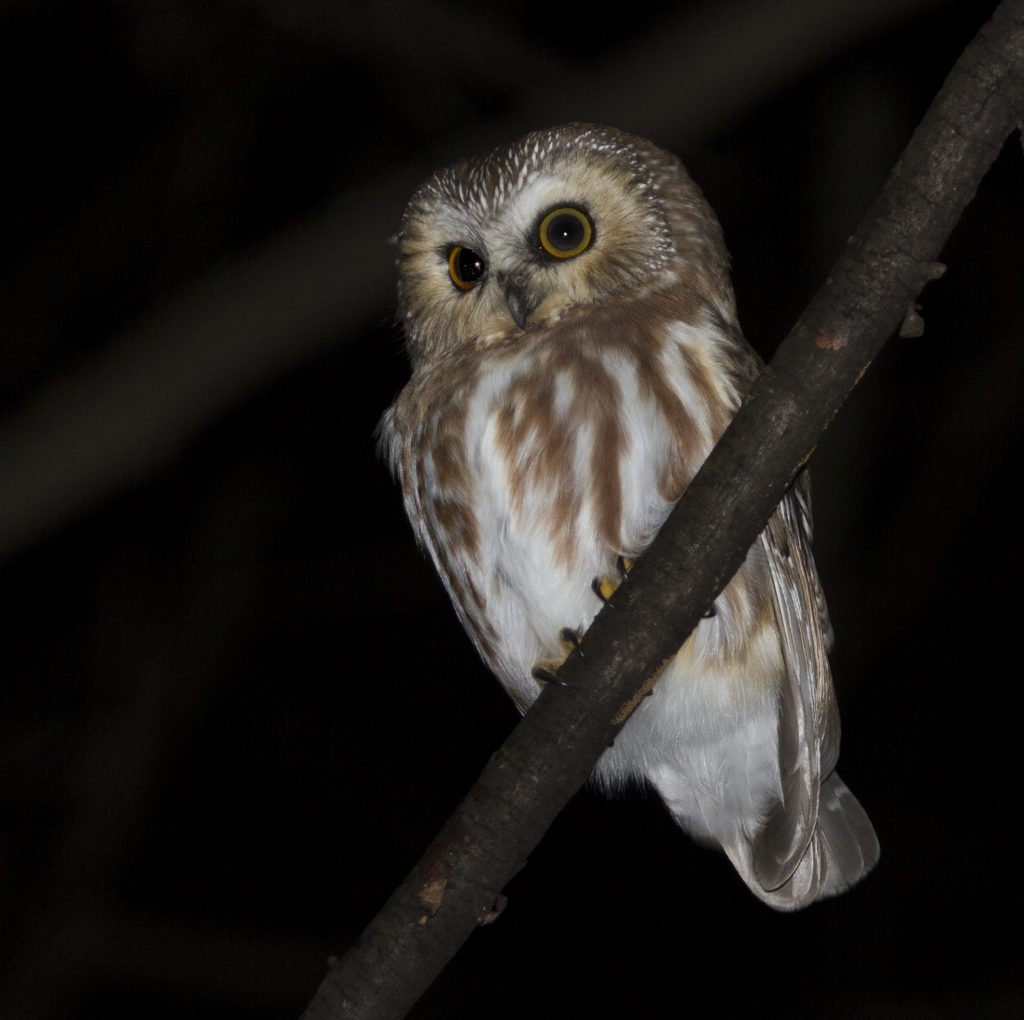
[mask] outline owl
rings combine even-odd
[[[431,556],[464,626],[483,658],[522,712],[528,708],[654,535],[734,415],[761,366],[739,329],[724,243],[716,217],[678,159],[647,141],[607,127],[573,124],[529,134],[512,145],[439,171],[414,193],[397,235],[399,313],[412,366],[411,379],[381,420],[381,438],[418,540]],[[736,574],[599,761],[593,778],[608,791],[639,781],[652,785],[677,823],[697,840],[722,848],[752,892],[771,907],[788,911],[849,888],[874,865],[880,850],[870,820],[836,773],[839,723],[827,656],[832,634],[811,551],[810,493],[806,473],[798,478]]]

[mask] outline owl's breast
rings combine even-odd
[[[534,662],[556,652],[558,631],[567,626],[585,630],[601,604],[590,587],[595,577],[614,572],[616,557],[641,555],[731,416],[733,397],[717,374],[714,337],[702,328],[674,322],[654,334],[634,317],[599,323],[592,316],[584,329],[577,321],[499,352],[483,352],[465,369],[419,380],[400,400],[391,427],[411,441],[391,446],[411,518],[442,575],[458,611],[485,658],[520,702],[537,691],[529,672]]]
[[[551,561],[569,567],[582,556],[635,555],[645,548],[731,418],[737,401],[715,351],[717,336],[710,330],[673,321],[652,334],[633,318],[602,323],[595,314],[586,322],[552,332],[481,373],[469,402],[465,433],[471,472],[481,483],[479,495],[510,527],[529,533],[533,542],[546,546]]]

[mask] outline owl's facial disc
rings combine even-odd
[[[415,364],[461,349],[468,352],[543,334],[561,320],[584,314],[589,307],[675,285],[682,266],[703,265],[699,258],[679,259],[658,182],[629,141],[602,129],[575,129],[532,135],[509,151],[501,150],[477,160],[466,160],[438,173],[420,188],[406,212],[399,240],[400,296],[408,348]]]

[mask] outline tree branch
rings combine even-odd
[[[404,1015],[479,923],[488,919],[504,885],[514,876],[564,805],[586,779],[603,750],[736,569],[837,410],[889,336],[899,326],[925,283],[942,273],[934,259],[1014,125],[1024,91],[1024,0],[1006,0],[962,55],[843,256],[754,387],[745,404],[655,540],[560,672],[566,686],[549,685],[487,767],[414,869],[342,961],[336,961],[303,1016],[308,1020],[343,1017],[392,1018]]]

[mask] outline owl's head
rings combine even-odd
[[[468,347],[477,348],[515,340],[525,332],[545,328],[568,313],[611,300],[641,298],[664,288],[694,288],[728,320],[733,317],[726,253],[716,218],[676,158],[645,140],[606,127],[573,124],[529,134],[512,145],[441,170],[417,190],[406,209],[398,239],[399,301],[407,345],[414,364]]]

